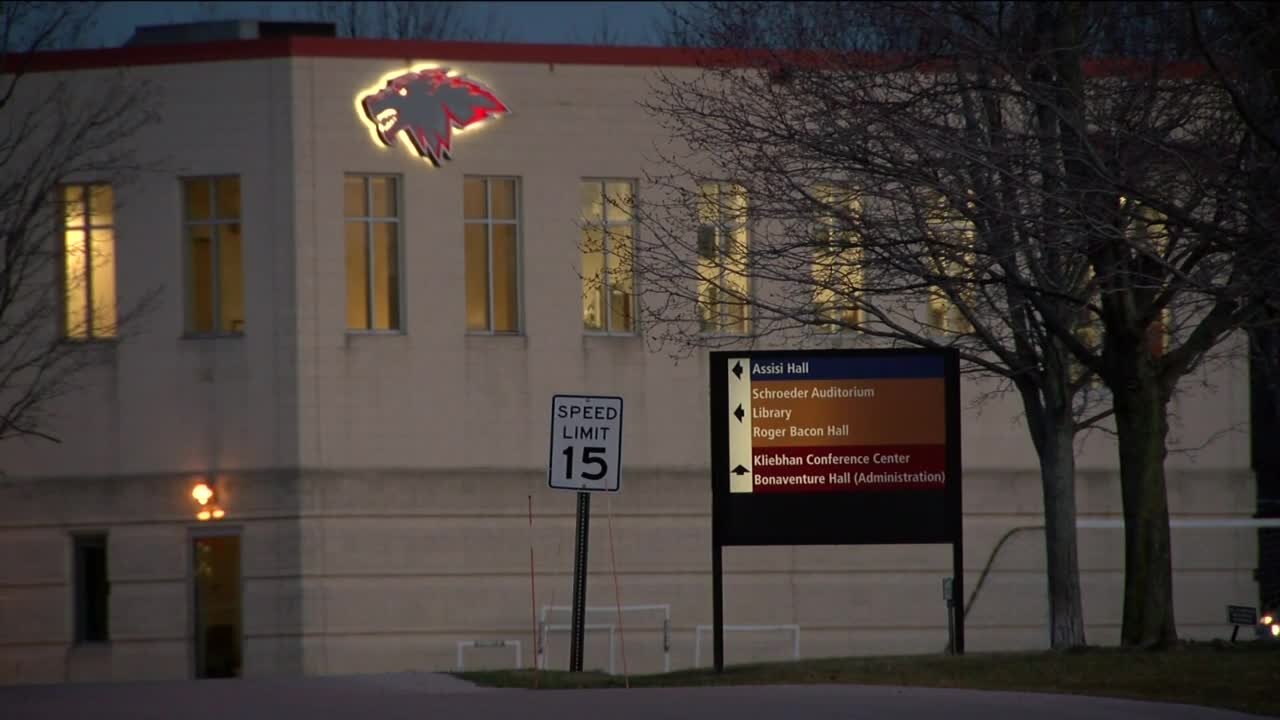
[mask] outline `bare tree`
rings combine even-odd
[[[641,211],[647,231],[632,257],[638,281],[661,300],[644,304],[652,331],[684,348],[738,341],[737,334],[815,341],[849,330],[860,340],[959,350],[968,371],[981,375],[995,392],[1013,389],[1021,398],[1041,464],[1051,616],[1050,641],[1055,648],[1085,645],[1075,529],[1074,437],[1103,416],[1090,376],[1043,324],[1025,293],[1042,278],[1054,284],[1048,310],[1086,333],[1087,263],[1076,253],[1046,251],[1019,214],[1048,211],[1034,139],[1039,110],[1034,96],[997,77],[1015,44],[993,46],[990,58],[959,74],[923,74],[910,67],[871,68],[866,53],[843,57],[833,53],[880,43],[877,33],[915,42],[865,5],[848,3],[767,4],[720,3],[674,21],[688,46],[725,48],[739,41],[769,50],[744,53],[726,67],[709,69],[693,81],[665,75],[649,107],[685,147],[661,158],[673,173],[650,178],[665,194]],[[827,55],[799,57],[785,47],[817,48]],[[981,29],[977,25],[952,29],[958,40]],[[851,27],[878,30],[850,36]]]
[[[705,3],[677,24],[689,46],[718,49],[697,77],[664,74],[649,105],[677,140],[661,155],[671,174],[649,178],[665,195],[641,212],[647,230],[631,260],[652,301],[644,304],[655,337],[691,347],[773,335],[806,339],[835,326],[874,341],[959,349],[969,369],[1017,390],[1042,467],[1053,646],[1083,644],[1074,525],[1073,435],[1114,411],[1126,524],[1124,644],[1163,645],[1174,641],[1168,514],[1164,475],[1168,403],[1180,379],[1204,361],[1229,333],[1256,318],[1240,267],[1258,267],[1269,246],[1236,231],[1243,216],[1233,194],[1204,188],[1227,189],[1239,177],[1233,155],[1241,130],[1212,86],[1163,62],[1103,63],[1092,57],[1121,34],[1101,31],[1133,20],[1136,4],[936,2],[922,3]],[[1163,36],[1146,31],[1138,35],[1158,44]]]
[[[51,424],[54,400],[76,389],[85,371],[102,362],[109,347],[97,340],[118,342],[132,333],[150,305],[150,295],[122,305],[116,297],[113,226],[113,193],[140,169],[129,143],[154,118],[147,90],[122,72],[98,71],[93,83],[31,72],[35,52],[75,45],[92,23],[97,8],[90,4],[25,2],[7,2],[0,6],[0,207],[0,440],[26,436],[58,441]]]
[[[575,41],[588,43],[599,46],[614,46],[624,44],[623,34],[616,25],[611,23],[607,12],[601,12],[594,30],[584,39],[580,33],[575,29],[574,34]]]
[[[483,18],[476,18],[467,12],[469,4],[456,2],[361,2],[357,0],[344,0],[336,2],[323,2],[315,4],[319,19],[336,23],[339,36],[396,39],[451,40],[478,40],[499,41],[507,39],[509,31],[502,19],[491,10]]]

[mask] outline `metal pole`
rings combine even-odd
[[[965,622],[965,609],[963,575],[963,545],[957,534],[957,539],[953,544],[953,610],[955,621],[954,654],[963,656],[965,644],[964,632]]]
[[[716,672],[720,673],[724,671],[724,643],[722,557],[722,548],[717,537],[713,541],[712,567],[713,581],[713,642],[714,664]]]
[[[570,672],[581,672],[583,668],[583,649],[585,629],[586,584],[588,549],[590,503],[590,492],[578,492],[578,499],[576,525],[576,546],[574,570],[571,629]]]
[[[946,603],[946,608],[948,628],[948,654],[956,655],[955,630],[955,617],[954,602],[949,599]]]

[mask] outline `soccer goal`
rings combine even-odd
[[[521,642],[517,640],[470,640],[468,641],[458,641],[456,645],[456,668],[458,672],[465,671],[465,656],[464,651],[469,648],[479,649],[484,648],[502,648],[513,647],[515,656],[515,669],[522,669],[522,661]]]
[[[800,657],[800,626],[796,624],[784,624],[782,625],[725,625],[723,628],[726,633],[733,632],[787,632],[791,634],[792,646],[792,659],[797,661]],[[711,634],[713,625],[696,625],[695,630],[694,668],[701,667],[702,637],[704,633]]]
[[[621,612],[624,618],[625,630],[620,630],[617,625],[619,606],[586,606],[585,611],[587,633],[605,631],[609,632],[609,645],[608,672],[615,675],[618,644],[618,633],[633,629],[639,634],[661,627],[661,648],[663,656],[663,672],[670,672],[671,624],[671,604],[645,604],[641,605],[621,605]],[[572,612],[572,606],[547,605],[542,607],[539,621],[538,646],[536,650],[537,668],[547,669],[549,649],[552,633],[562,637],[567,648],[572,625],[567,622],[550,622],[552,618],[569,620]]]

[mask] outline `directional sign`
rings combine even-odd
[[[959,356],[955,350],[834,349],[830,350],[728,351],[710,353],[710,395],[712,502],[712,575],[714,663],[718,672],[724,669],[724,597],[722,550],[728,546],[888,544],[951,544],[952,576],[945,586],[952,652],[964,653],[963,540],[961,490]]]
[[[623,402],[621,397],[605,396],[554,395],[552,401],[550,456],[548,466],[548,480],[550,488],[583,492],[617,492],[620,488],[622,419]]]
[[[907,543],[945,543],[958,536],[960,487],[958,363],[953,353],[916,350],[814,350],[712,352],[711,411],[715,508],[720,520],[720,539],[724,545]]]
[[[730,493],[760,493],[869,492],[911,489],[944,490],[946,479],[946,392],[942,358],[918,356],[889,360],[815,355],[793,359],[730,358],[728,386]]]

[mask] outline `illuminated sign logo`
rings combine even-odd
[[[392,146],[398,133],[403,133],[415,151],[438,167],[444,159],[452,158],[452,136],[455,128],[460,131],[472,128],[488,118],[509,113],[509,108],[485,87],[445,68],[429,68],[404,72],[385,79],[385,86],[372,88],[357,96],[359,110],[384,145]]]

